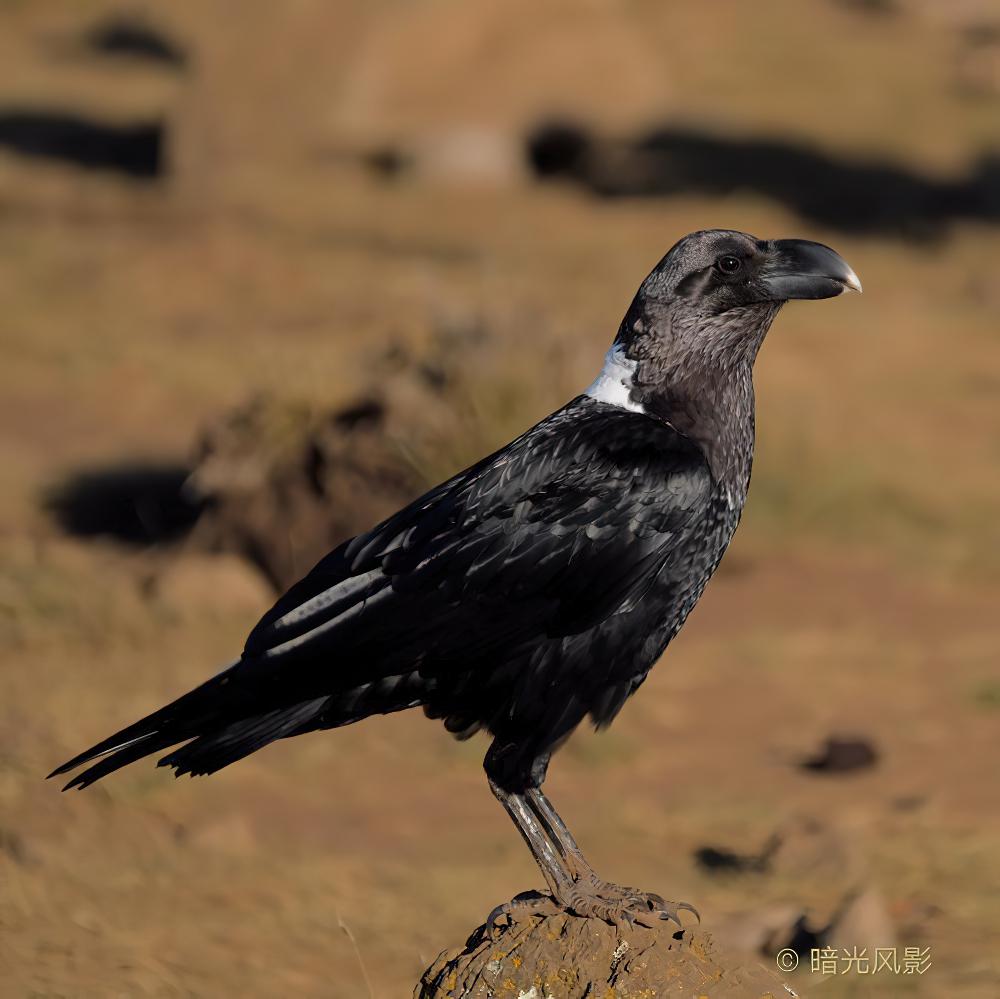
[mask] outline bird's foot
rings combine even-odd
[[[660,921],[671,920],[683,929],[680,913],[688,910],[700,923],[700,914],[690,903],[668,901],[658,894],[604,882],[594,878],[575,883],[565,902],[565,907],[578,916],[601,919],[615,926],[620,930],[636,925],[652,928]]]
[[[680,912],[689,911],[700,922],[699,912],[690,903],[668,901],[658,894],[602,881],[595,877],[575,882],[564,898],[559,901],[550,894],[533,891],[522,892],[510,901],[497,906],[489,915],[483,927],[485,934],[493,941],[506,930],[533,917],[544,917],[566,912],[581,918],[596,918],[615,926],[620,932],[637,925],[653,929],[660,921],[673,921],[683,930]]]
[[[550,894],[533,891],[527,891],[517,895],[510,901],[497,906],[489,915],[484,925],[485,932],[492,940],[504,929],[533,916],[549,916],[562,910]],[[505,926],[501,925],[503,919],[507,920]]]

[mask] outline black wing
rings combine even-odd
[[[699,449],[664,423],[585,399],[566,407],[499,452],[432,491],[372,530],[335,550],[279,601],[250,634],[244,656],[288,664],[315,663],[323,675],[319,683],[367,681],[420,665],[430,675],[474,663],[482,670],[497,656],[510,660],[524,644],[588,630],[642,592],[670,552],[677,538],[705,507],[711,490],[710,474]]]
[[[434,489],[369,532],[341,545],[284,595],[251,632],[241,660],[227,672],[65,765],[59,773],[115,748],[119,751],[76,779],[81,785],[153,751],[193,739],[163,761],[181,771],[210,772],[277,738],[314,728],[342,724],[372,714],[423,704],[446,716],[469,685],[516,682],[516,670],[555,668],[537,651],[586,632],[639,600],[688,529],[704,513],[713,483],[698,447],[661,421],[579,397],[505,448]]]

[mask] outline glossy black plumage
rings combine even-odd
[[[460,737],[484,728],[495,736],[485,764],[494,788],[516,794],[540,786],[551,752],[588,714],[597,725],[609,723],[678,631],[717,565],[737,525],[749,483],[753,444],[752,361],[784,297],[823,298],[858,284],[853,272],[830,249],[801,241],[761,241],[740,232],[695,233],[678,243],[644,281],[622,324],[602,376],[588,390],[501,450],[442,484],[375,528],[337,548],[285,594],[253,629],[239,662],[176,701],[89,749],[54,771],[61,774],[103,756],[66,786],[83,787],[128,763],[175,746],[160,762],[182,773],[211,773],[280,738],[420,705]]]
[[[667,424],[581,396],[533,428],[511,445],[433,490],[377,527],[339,547],[282,598],[252,631],[238,665],[109,742],[111,746],[142,734],[147,737],[78,776],[77,787],[167,745],[195,739],[164,760],[180,772],[211,772],[277,738],[420,704],[457,734],[486,727],[504,743],[522,746],[509,767],[513,783],[530,771],[531,763],[589,713],[597,723],[608,723],[690,609],[736,520],[706,515],[720,505],[719,490],[699,450]],[[649,634],[634,620],[639,609],[662,622]]]

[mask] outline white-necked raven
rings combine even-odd
[[[142,757],[175,746],[159,763],[180,773],[210,774],[280,738],[350,724],[373,714],[420,706],[459,738],[484,728],[494,737],[484,762],[490,786],[525,837],[557,903],[581,915],[614,920],[673,918],[687,905],[603,882],[593,871],[541,789],[551,754],[588,714],[598,727],[609,724],[682,626],[733,537],[747,495],[754,442],[753,361],[772,321],[785,300],[828,298],[861,286],[848,264],[827,246],[803,240],[763,240],[732,230],[693,233],[676,243],[641,285],[596,380],[586,391],[497,452],[438,486],[382,523],[337,548],[286,593],[254,628],[238,661],[206,683],[57,768],[58,775],[101,757],[66,786],[81,788]]]

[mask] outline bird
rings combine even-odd
[[[518,896],[497,909],[515,916],[518,908],[545,905],[618,924],[674,919],[693,906],[600,879],[542,789],[551,757],[583,720],[604,729],[646,678],[699,599],[737,529],[749,488],[755,436],[753,365],[773,320],[786,301],[826,299],[862,287],[852,268],[833,249],[806,239],[761,239],[732,229],[689,233],[670,249],[639,286],[593,384],[512,442],[430,490],[375,527],[339,545],[285,593],[251,630],[239,659],[206,682],[57,767],[50,777],[89,765],[63,788],[83,788],[126,765],[168,749],[158,763],[180,775],[211,774],[280,739],[351,724],[370,716],[420,707],[460,740],[482,730],[492,738],[483,763],[489,786],[531,850],[549,891]]]

